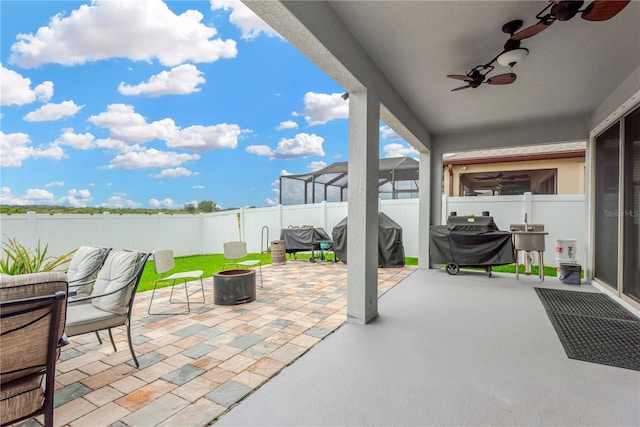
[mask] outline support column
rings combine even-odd
[[[431,163],[431,157],[430,152],[420,152],[419,171],[419,206],[418,231],[419,235],[418,246],[418,263],[419,268],[426,269],[430,268],[429,259],[429,250],[430,228],[431,221],[430,218],[430,205],[431,187],[430,183]]]
[[[347,271],[347,321],[351,323],[364,324],[378,316],[378,208],[379,128],[380,110],[379,101],[366,92],[350,93],[349,106],[348,219],[348,229],[347,252],[348,256]]]

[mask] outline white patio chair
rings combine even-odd
[[[235,265],[237,269],[240,266],[247,268],[258,266],[261,283],[261,288],[263,287],[263,283],[261,265],[261,260],[240,260],[248,256],[246,242],[242,241],[231,241],[223,244],[224,256],[226,261],[223,266],[223,268],[227,265]]]
[[[183,272],[176,272],[165,277],[164,274],[175,268],[175,262],[173,252],[171,249],[155,250],[153,254],[155,272],[164,276],[155,281],[151,298],[148,309],[148,314],[152,315],[169,314],[186,314],[190,313],[190,304],[189,297],[197,293],[197,291],[189,293],[187,287],[187,282],[199,279],[202,293],[202,302],[205,303],[205,296],[202,277],[203,275],[203,270],[198,270]],[[173,301],[173,293],[176,283],[181,283],[184,285],[187,305],[187,311],[183,313],[173,313],[169,312],[159,313],[151,313],[151,307],[155,294],[158,283],[171,282],[171,292],[169,302],[173,304],[182,302],[180,301]]]

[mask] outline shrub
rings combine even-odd
[[[7,242],[3,243],[3,256],[0,260],[0,273],[8,275],[15,275],[50,271],[60,269],[70,262],[72,256],[75,250],[58,257],[51,256],[47,256],[48,245],[45,245],[43,249],[39,240],[35,252],[28,249],[15,239],[7,238]]]

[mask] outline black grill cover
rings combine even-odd
[[[303,228],[291,228],[281,229],[281,233],[280,240],[284,240],[287,253],[293,253],[303,251],[310,251],[315,249],[319,249],[318,240],[331,240],[331,238],[323,228],[318,228],[307,227]]]
[[[430,227],[430,251],[431,263],[443,264],[450,263],[455,263],[461,266],[474,266],[483,267],[509,264],[516,262],[510,232],[499,230],[492,218],[487,216],[475,217],[462,217],[450,216],[447,221],[447,225],[435,225]]]
[[[379,257],[378,262],[379,267],[387,268],[390,267],[401,267],[405,265],[403,241],[402,240],[402,228],[394,221],[384,213],[379,212],[378,217],[378,253]],[[333,240],[333,246],[336,257],[346,263],[347,259],[347,218],[345,218],[334,227],[332,232]]]

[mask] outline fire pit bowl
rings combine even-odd
[[[256,299],[256,295],[255,270],[251,269],[235,269],[233,270],[224,270],[214,273],[214,304],[221,305],[234,305],[251,302]]]

